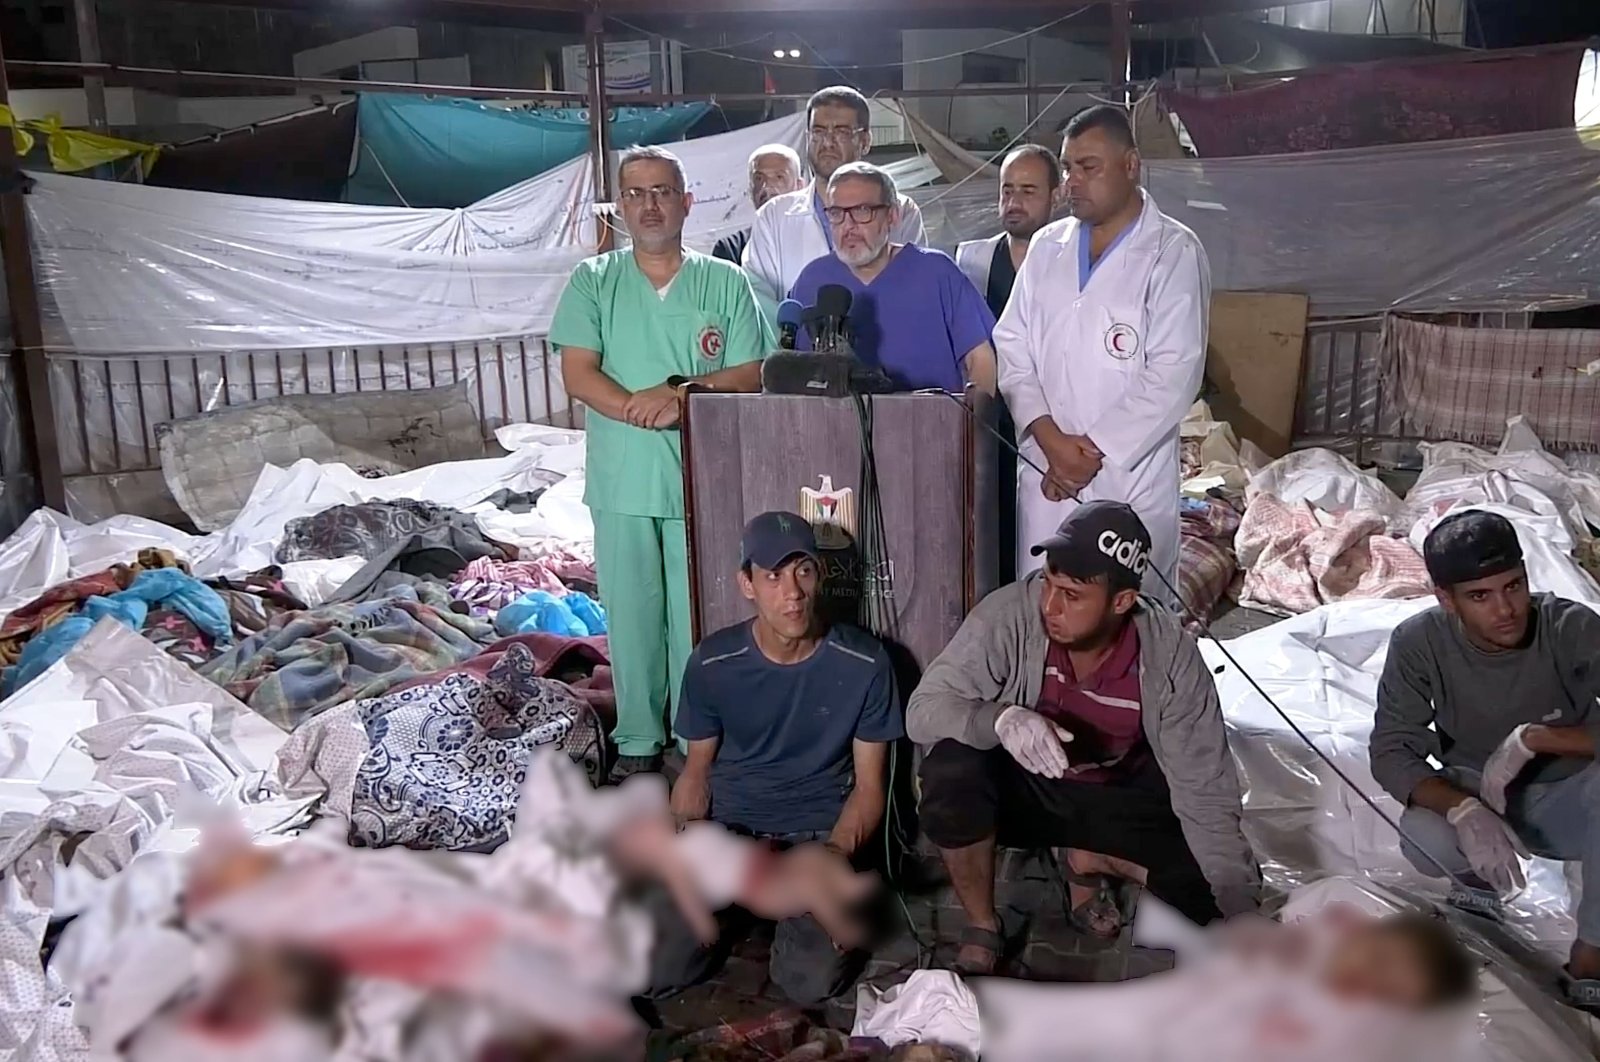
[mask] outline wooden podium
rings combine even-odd
[[[764,511],[785,510],[807,515],[818,528],[824,571],[823,603],[831,616],[866,626],[858,617],[863,585],[880,578],[893,621],[892,631],[873,631],[890,644],[905,681],[911,681],[944,648],[971,607],[998,583],[996,441],[955,398],[938,392],[868,396],[886,557],[875,572],[864,572],[856,537],[866,511],[861,494],[863,455],[861,424],[854,398],[697,392],[688,396],[681,425],[690,575],[695,639],[752,615],[737,581],[743,525]],[[978,394],[975,414],[993,424],[992,401]],[[831,498],[804,497],[822,488],[824,476],[832,480]]]

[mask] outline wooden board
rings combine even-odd
[[[1273,457],[1285,455],[1292,440],[1305,345],[1308,297],[1294,294],[1217,292],[1212,299],[1206,375],[1218,391],[1211,399],[1212,411],[1218,420],[1229,421],[1239,439],[1249,439]]]
[[[887,548],[886,570],[895,616],[900,663],[924,669],[953,636],[972,601],[993,586],[994,545],[991,532],[979,532],[977,523],[993,524],[993,476],[978,484],[973,470],[978,429],[956,403],[941,395],[891,395],[872,398],[874,444]],[[770,510],[802,511],[802,487],[818,488],[821,476],[830,476],[835,489],[852,489],[860,515],[861,433],[853,400],[803,396],[691,394],[684,436],[692,585],[700,637],[752,615],[737,580],[742,528],[751,517]],[[863,578],[858,551],[827,552],[823,561],[832,614],[855,613],[855,598],[849,596]]]

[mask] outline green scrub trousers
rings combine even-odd
[[[593,517],[600,598],[606,609],[618,716],[613,738],[622,756],[653,756],[668,742],[667,715],[680,696],[683,671],[692,646],[681,445],[676,429],[646,430],[608,419],[592,409],[586,417],[586,502]],[[581,348],[599,353],[601,371],[631,392],[655,386],[675,375],[693,377],[760,360],[773,345],[745,273],[731,264],[689,251],[669,289],[659,293],[639,270],[631,250],[619,250],[585,260],[576,267],[553,317],[549,341],[558,348]]]
[[[665,743],[668,704],[675,719],[685,665],[692,648],[686,527],[682,519],[640,517],[593,510],[596,564],[600,597],[607,614],[613,678],[620,712],[612,735],[621,756],[646,756],[658,752]]]

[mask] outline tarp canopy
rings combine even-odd
[[[1531,52],[1463,53],[1463,58],[1444,61],[1395,61],[1313,70],[1302,76],[1238,90],[1206,93],[1163,91],[1163,101],[1179,115],[1200,156],[1211,158],[1329,150],[1570,128],[1574,118],[1574,96],[1587,45],[1580,42],[1556,49]]]
[[[588,111],[580,108],[514,109],[469,99],[363,92],[358,105],[358,162],[343,195],[346,202],[381,206],[464,207],[586,154],[591,134]],[[641,144],[660,144],[678,140],[711,109],[707,103],[663,107],[615,107],[609,120],[610,145],[619,149]]]
[[[588,159],[580,158],[464,209],[413,209],[280,201],[150,188],[42,174],[29,201],[50,348],[85,353],[236,351],[443,343],[543,334],[572,266],[594,248],[594,192]],[[1600,130],[1564,131],[1264,158],[1149,160],[1145,181],[1162,208],[1196,230],[1207,248],[1216,290],[1305,292],[1318,316],[1356,316],[1388,311],[1521,311],[1600,303],[1600,215],[1593,198],[1600,181]],[[685,232],[690,245],[702,249],[752,222],[745,169],[749,152],[769,140],[799,146],[803,120],[794,117],[677,145],[697,201]],[[994,182],[981,178],[917,191],[935,247],[997,232]]]
[[[288,201],[155,188],[42,174],[28,200],[46,320],[47,343],[52,349],[85,353],[178,353],[445,343],[543,334],[573,264],[592,252],[596,238],[593,175],[586,155],[463,209],[415,209]],[[690,246],[707,252],[720,237],[752,224],[746,163],[752,150],[770,142],[803,147],[803,118],[794,115],[741,130],[676,144],[696,200],[684,233]],[[937,175],[933,168],[914,158],[890,167],[910,188]]]
[[[291,115],[164,148],[159,163],[145,179],[146,185],[238,195],[271,196],[300,200],[337,201],[342,197],[349,178],[355,140],[358,105],[356,99],[347,99]]]
[[[1144,184],[1163,210],[1197,231],[1209,256],[1214,290],[1305,293],[1315,316],[1362,316],[1384,312],[1515,312],[1600,304],[1600,213],[1595,196],[1600,183],[1599,126],[1496,137],[1253,158],[1145,160]],[[994,182],[978,178],[957,186],[914,192],[939,246],[997,231]]]

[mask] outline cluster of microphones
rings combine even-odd
[[[853,300],[851,292],[842,285],[824,285],[818,289],[816,305],[808,307],[793,299],[785,299],[778,308],[779,346],[784,351],[795,351],[800,328],[804,328],[811,340],[812,351],[819,354],[836,353],[852,353],[849,314]]]
[[[794,299],[785,300],[778,308],[779,350],[764,360],[762,368],[762,388],[765,393],[841,397],[852,394],[875,394],[893,391],[893,384],[880,368],[860,361],[853,346],[853,332],[849,316],[854,298],[849,289],[840,285],[825,285],[819,288],[814,306],[806,307]],[[797,343],[802,327],[810,340],[810,351],[797,351]]]

